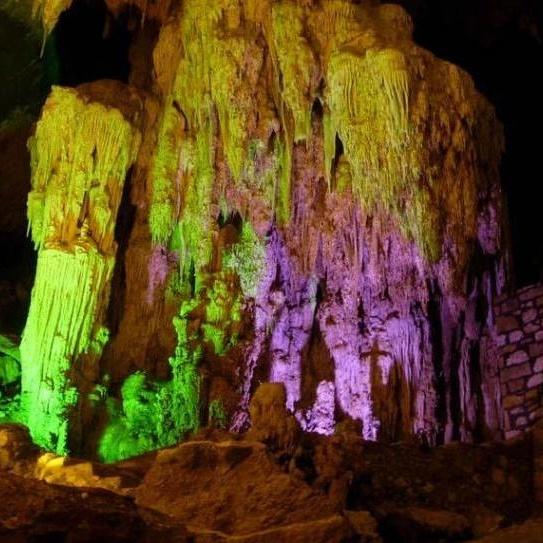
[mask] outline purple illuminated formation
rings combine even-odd
[[[442,258],[432,263],[422,255],[416,243],[402,235],[397,221],[383,210],[365,216],[349,197],[327,193],[307,171],[294,195],[296,212],[291,226],[281,233],[273,229],[267,243],[266,272],[259,286],[254,309],[254,340],[246,351],[241,403],[232,428],[239,430],[247,425],[246,413],[257,365],[268,365],[269,381],[285,383],[288,408],[295,413],[303,428],[325,434],[333,433],[335,422],[346,414],[361,422],[365,439],[393,439],[415,435],[430,443],[460,439],[467,441],[500,433],[500,393],[494,344],[491,335],[493,296],[503,288],[504,272],[499,252],[500,226],[492,199],[480,210],[478,236],[475,244],[484,269],[459,272],[457,242],[445,235]],[[320,206],[324,210],[318,215],[314,210]],[[321,367],[315,369],[315,355]],[[322,368],[323,360],[330,366]]]
[[[148,305],[152,305],[154,297],[155,291],[158,287],[163,286],[172,270],[178,262],[178,255],[174,252],[170,252],[165,248],[161,246],[156,246],[153,250],[149,261],[148,272],[148,284],[146,300]]]

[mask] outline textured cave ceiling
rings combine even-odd
[[[506,150],[502,165],[502,178],[508,201],[514,276],[517,286],[538,282],[543,276],[543,240],[539,234],[539,199],[534,197],[543,169],[539,156],[538,128],[543,124],[543,82],[537,75],[536,67],[543,66],[543,5],[536,0],[461,0],[456,2],[420,0],[402,0],[395,2],[406,8],[415,21],[415,41],[435,54],[464,68],[472,75],[478,87],[496,107],[498,116],[506,128]],[[36,116],[52,83],[70,86],[103,78],[127,81],[130,66],[129,49],[134,40],[155,40],[157,27],[152,20],[147,20],[142,31],[139,10],[133,6],[112,17],[103,0],[76,0],[68,10],[61,15],[57,26],[47,40],[42,60],[38,58],[42,38],[41,29],[21,23],[29,16],[24,2],[6,2],[0,11],[0,38],[6,46],[0,49],[0,71],[9,75],[0,100],[0,118],[5,118],[16,108]],[[10,47],[16,41],[17,48]]]

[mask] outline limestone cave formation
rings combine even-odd
[[[536,0],[425,1],[331,0],[2,0],[0,7],[0,68],[6,83],[0,107],[0,541],[334,542],[405,543],[479,540],[486,543],[543,541],[543,444],[543,244],[538,234],[538,201],[529,182],[541,174],[536,131],[543,119],[536,65],[543,60],[543,9]]]

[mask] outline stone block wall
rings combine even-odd
[[[511,295],[499,297],[496,301],[495,310],[497,339],[500,357],[500,377],[504,415],[504,430],[506,438],[512,438],[533,427],[536,421],[543,418],[543,285],[533,285],[519,290]]]

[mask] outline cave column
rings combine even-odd
[[[36,443],[60,454],[67,454],[77,438],[87,396],[96,382],[99,374],[98,362],[108,336],[105,320],[117,246],[114,235],[116,219],[128,170],[135,160],[141,137],[133,122],[139,115],[140,99],[126,96],[128,89],[119,83],[101,82],[78,89],[54,88],[44,107],[34,135],[29,142],[32,160],[32,188],[28,200],[29,227],[38,253],[37,269],[29,313],[21,345],[23,407],[29,428]],[[112,105],[120,99],[124,99],[123,112]]]

